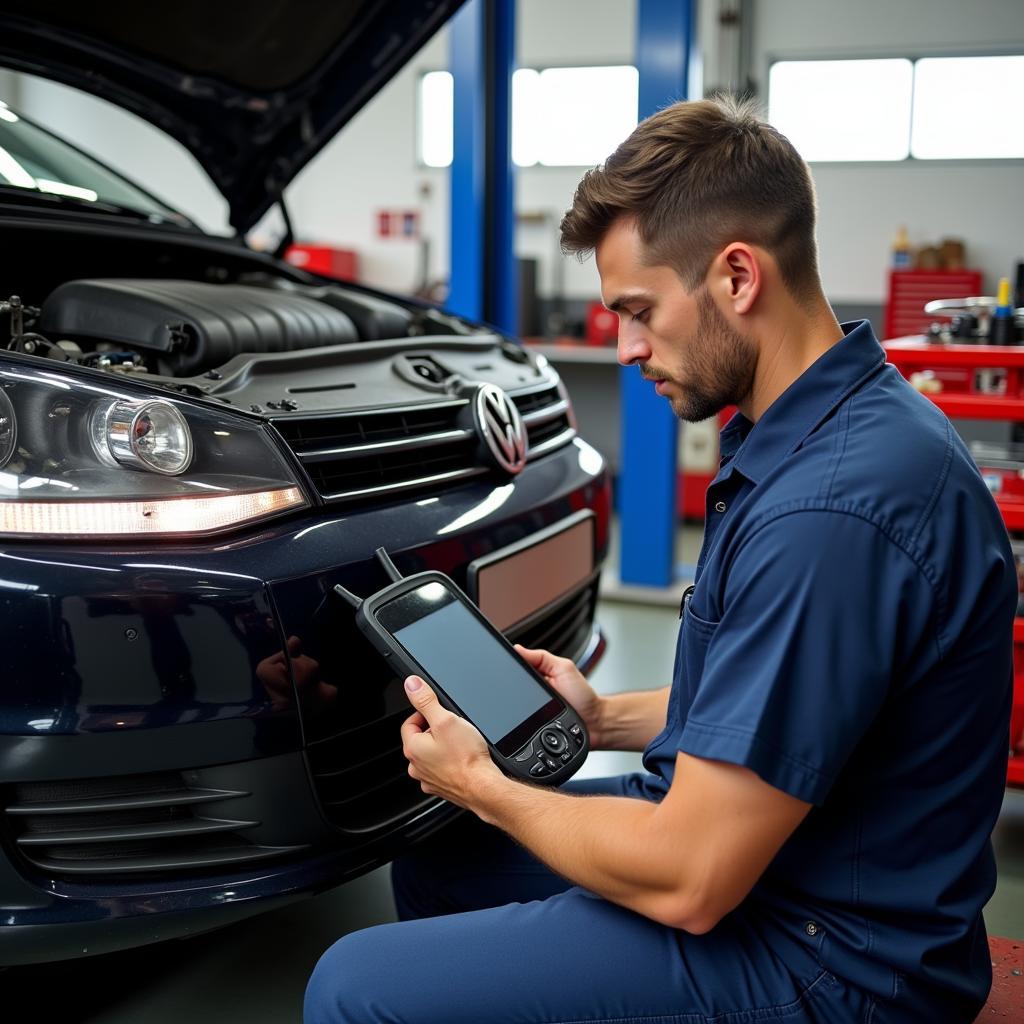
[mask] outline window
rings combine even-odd
[[[602,162],[635,127],[638,120],[638,71],[631,66],[523,69],[514,72],[512,87],[512,160],[519,166],[589,166]],[[449,166],[452,158],[452,118],[453,96],[452,76],[447,72],[433,72],[423,76],[420,92],[420,159],[429,166]]]
[[[895,161],[907,159],[990,158],[1024,157],[1024,140],[1008,121],[1007,97],[1024,95],[1024,55],[949,58],[783,61],[772,64],[769,75],[769,121],[791,140],[807,161]]]
[[[911,146],[913,156],[920,159],[966,158],[1024,158],[1024,137],[1020,132],[1019,101],[1024,95],[1024,56],[989,56],[980,57],[921,59],[915,63],[915,86]]]
[[[769,81],[769,121],[790,140],[807,161],[874,160],[880,161],[905,159],[909,152],[909,133],[913,75],[912,62],[902,59],[807,61],[785,61],[772,64]]]
[[[420,83],[420,112],[419,123],[420,129],[419,150],[421,162],[432,167],[445,167],[451,165],[453,152],[453,76],[448,72],[431,72],[423,76]]]

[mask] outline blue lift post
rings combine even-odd
[[[621,537],[620,580],[628,585],[667,587],[675,580],[675,549],[678,421],[667,402],[654,393],[652,384],[643,380],[635,366],[620,370],[622,425],[618,504]],[[691,50],[694,37],[694,0],[638,0],[637,63],[639,74],[639,115],[642,120],[673,101],[687,98]]]
[[[517,334],[517,272],[514,254],[513,180],[511,154],[511,79],[514,63],[515,0],[468,0],[451,21],[449,66],[454,78],[454,145],[450,180],[451,238],[449,310],[470,319],[488,322],[507,334]]]

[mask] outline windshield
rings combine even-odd
[[[189,220],[98,162],[17,114],[0,100],[0,186],[15,187],[73,200],[80,204],[96,204],[97,209],[114,208],[162,222],[170,221],[183,225],[191,225]]]

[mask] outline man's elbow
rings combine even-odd
[[[710,932],[725,915],[726,911],[722,910],[716,903],[701,894],[687,892],[666,897],[655,916],[659,923],[695,935],[701,935]]]

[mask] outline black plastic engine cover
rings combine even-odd
[[[157,352],[160,372],[175,376],[185,376],[203,372],[243,353],[270,353],[315,348],[360,340],[354,323],[345,312],[305,295],[236,284],[221,285],[180,280],[122,279],[89,279],[68,282],[55,289],[43,305],[38,330],[52,339],[69,338],[111,343]]]

